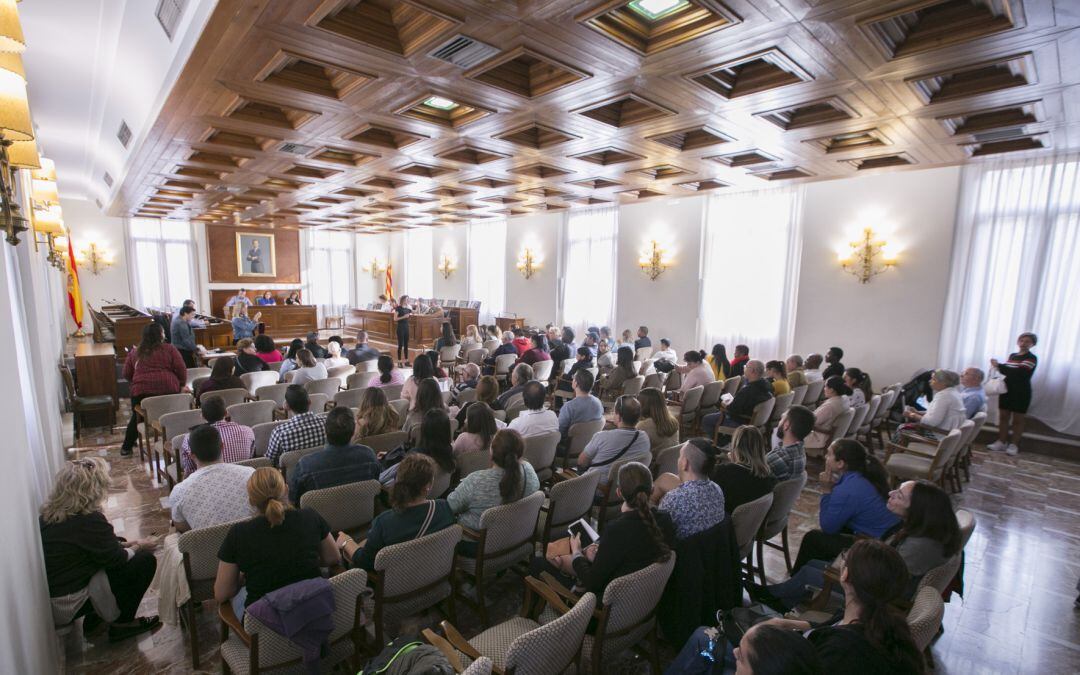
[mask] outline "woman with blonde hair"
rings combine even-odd
[[[464,337],[460,341],[461,347],[460,354],[463,359],[470,350],[477,349],[482,347],[483,340],[476,325],[467,325]]]
[[[355,430],[352,443],[357,444],[364,438],[401,430],[402,421],[396,410],[389,404],[385,394],[382,389],[375,387],[368,387],[361,398],[355,418]]]
[[[712,478],[723,490],[725,496],[724,511],[729,514],[737,507],[771,493],[776,483],[765,457],[768,451],[767,443],[763,434],[754,426],[744,425],[736,429],[732,439],[729,461],[718,465],[713,471]]]
[[[237,617],[241,619],[245,608],[268,593],[297,582],[321,576],[320,567],[340,565],[341,556],[325,520],[313,509],[293,509],[288,500],[288,490],[280,471],[270,467],[263,467],[256,470],[247,483],[248,498],[258,515],[249,520],[236,523],[230,528],[218,553],[219,563],[214,589],[215,600],[222,605],[230,602]],[[241,585],[241,574],[245,581]]]
[[[85,617],[83,631],[89,633],[104,620],[110,621],[108,635],[111,643],[152,630],[161,623],[157,616],[135,618],[135,613],[155,574],[156,560],[153,551],[158,542],[150,538],[128,541],[119,538],[101,510],[109,494],[110,481],[108,463],[100,457],[90,457],[66,462],[56,476],[56,483],[48,499],[41,508],[39,523],[47,580],[55,625],[66,625],[81,616]],[[103,570],[107,579],[107,587],[97,575]]]
[[[497,379],[493,376],[489,375],[485,375],[478,380],[476,388],[476,401],[468,402],[456,413],[456,418],[458,422],[459,428],[463,428],[467,420],[467,410],[476,403],[485,403],[493,410],[499,410],[503,408],[498,404],[499,390],[499,385]]]
[[[677,444],[679,439],[679,421],[671,412],[662,393],[658,389],[650,387],[640,391],[637,397],[642,409],[642,416],[636,427],[640,430],[645,431],[649,438],[652,449],[654,453],[664,448]]]

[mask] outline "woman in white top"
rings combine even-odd
[[[856,407],[868,403],[873,396],[872,387],[869,375],[858,368],[849,368],[844,371],[843,375],[844,383],[853,390],[849,398],[849,403],[851,407]]]
[[[824,391],[825,400],[814,411],[815,420],[813,430],[805,439],[804,444],[806,449],[817,449],[822,450],[828,446],[838,417],[848,410],[848,397],[853,392],[844,382],[842,377],[834,376],[827,379]]]
[[[482,341],[479,335],[477,325],[467,325],[465,335],[460,342],[461,348],[459,353],[461,357],[465,357],[470,350],[477,349],[482,347]]]
[[[960,381],[958,374],[953,371],[940,369],[933,372],[929,385],[934,392],[933,398],[925,412],[919,412],[910,407],[904,409],[904,418],[909,422],[900,426],[896,431],[897,440],[903,432],[912,432],[933,439],[938,439],[952,430],[960,427],[967,418],[962,396],[957,387]]]
[[[293,370],[293,376],[290,383],[300,385],[310,381],[322,380],[328,377],[327,369],[323,364],[317,363],[314,356],[310,350],[306,349],[302,349],[296,352],[296,358],[297,368]]]
[[[335,341],[330,341],[327,347],[330,356],[324,360],[323,364],[327,369],[336,367],[349,365],[348,359],[341,356],[341,345]]]
[[[705,351],[690,351],[684,354],[685,365],[675,366],[682,376],[682,382],[676,398],[681,399],[692,387],[701,386],[716,381],[712,369],[705,362]]]

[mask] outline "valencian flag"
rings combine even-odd
[[[82,324],[83,311],[80,286],[71,237],[69,235],[68,240],[68,254],[66,257],[68,281],[68,299],[69,309],[73,320],[81,332]]]
[[[394,296],[393,286],[392,265],[388,264],[385,273],[385,282],[384,293],[388,300],[393,300]]]

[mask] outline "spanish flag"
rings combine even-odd
[[[69,309],[73,320],[81,332],[82,327],[83,307],[81,295],[81,291],[71,236],[67,236],[68,248],[68,254],[66,257],[68,281],[68,299]]]
[[[392,265],[388,263],[385,273],[385,282],[384,293],[388,300],[392,301],[394,299]]]

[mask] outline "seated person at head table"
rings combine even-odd
[[[262,306],[273,306],[277,304],[273,294],[271,291],[267,290],[257,299],[257,305]]]
[[[224,306],[224,317],[234,316],[239,309],[245,309],[253,304],[251,300],[247,295],[246,289],[240,288],[237,294],[228,298]]]
[[[286,305],[301,305],[302,303],[299,296],[299,292],[295,291],[291,291],[285,302]]]

